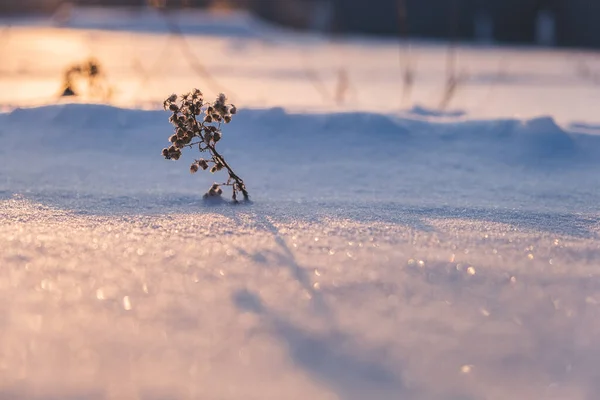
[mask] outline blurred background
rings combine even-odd
[[[328,31],[334,33],[358,33],[469,40],[581,47],[600,47],[600,2],[596,0],[372,0],[368,1],[356,0],[75,0],[67,2],[62,0],[3,0],[0,4],[0,14],[53,13],[68,5],[103,7],[135,7],[196,8],[245,9],[265,19],[282,25],[299,29]]]
[[[210,95],[225,91],[231,99],[246,107],[281,107],[302,110],[355,110],[387,112],[423,107],[432,110],[466,110],[472,115],[484,117],[552,115],[556,118],[588,118],[595,113],[600,83],[600,61],[597,53],[600,43],[600,0],[131,0],[1,0],[0,9],[0,109],[47,104],[68,98],[135,108],[156,108],[167,94],[198,86]]]

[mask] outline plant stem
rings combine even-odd
[[[218,152],[214,146],[204,140],[204,136],[202,134],[202,129],[200,129],[199,135],[206,145],[207,148],[209,149],[213,156],[218,161],[226,168],[228,172],[230,177],[236,182],[239,189],[242,193],[245,200],[249,200],[249,195],[245,187],[243,180],[237,176],[230,166]],[[193,117],[196,124],[200,127],[204,127],[204,123],[198,123],[195,114]],[[235,192],[235,186],[234,188],[234,194]]]

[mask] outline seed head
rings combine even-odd
[[[229,110],[229,113],[233,115],[237,114],[237,109],[235,105],[232,105]]]
[[[213,138],[213,139],[215,143],[219,141],[220,140],[222,136],[221,132],[218,131],[214,133]]]
[[[170,102],[175,102],[177,99],[177,95],[175,94],[173,94],[166,100]]]
[[[179,111],[179,107],[175,104],[170,104],[169,107],[170,110],[174,112],[178,112]]]
[[[223,118],[224,122],[226,123],[230,123],[232,119],[233,118],[229,115],[225,115]]]
[[[213,117],[211,115],[207,115],[204,119],[204,122],[208,123],[212,123],[213,121]]]
[[[199,167],[198,163],[195,163],[191,164],[190,168],[190,172],[193,174],[197,172],[198,172],[199,168]]]
[[[203,159],[199,159],[197,163],[198,163],[199,167],[203,169],[204,170],[208,169],[209,166],[207,161]]]
[[[173,135],[169,137],[169,141],[172,143],[175,143],[177,141],[178,137],[178,136],[174,134],[175,135]]]

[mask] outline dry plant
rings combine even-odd
[[[335,93],[335,102],[339,105],[344,105],[348,92],[350,88],[350,81],[348,72],[345,67],[340,67],[337,72],[337,81]]]
[[[450,103],[455,96],[460,86],[464,84],[467,80],[467,75],[464,71],[459,73],[457,70],[458,60],[458,29],[460,12],[458,0],[452,0],[451,2],[450,25],[450,42],[447,53],[446,62],[446,80],[444,89],[441,100],[440,99],[439,109],[444,110],[448,107]]]
[[[446,110],[455,96],[460,86],[466,83],[468,79],[468,74],[464,71],[458,72],[456,66],[457,52],[455,44],[451,44],[448,50],[446,69],[447,76],[446,79],[443,93],[439,105],[439,110]]]
[[[104,75],[103,70],[97,60],[91,58],[86,61],[79,64],[75,64],[66,69],[63,76],[63,88],[61,93],[61,97],[76,96],[77,92],[75,88],[77,80],[86,80],[90,96],[102,98],[104,101],[109,100],[112,95],[112,88],[106,83],[106,79]]]
[[[208,153],[209,157],[194,160],[190,167],[191,173],[209,169],[213,173],[226,169],[229,177],[225,183],[214,183],[203,198],[219,198],[222,193],[221,186],[232,186],[232,200],[237,203],[238,194],[242,194],[244,200],[249,200],[249,195],[242,179],[236,174],[218,151],[216,147],[222,136],[221,128],[223,123],[230,123],[237,110],[234,104],[227,104],[227,97],[221,93],[214,102],[204,102],[204,96],[200,90],[195,89],[191,92],[180,96],[173,94],[164,101],[164,109],[173,112],[169,120],[174,127],[174,133],[169,139],[171,146],[162,150],[162,155],[169,160],[177,160],[181,157],[183,149],[197,147],[201,153]]]
[[[405,0],[397,0],[398,18],[398,22],[399,54],[399,58],[402,71],[402,80],[403,84],[401,101],[401,105],[403,105],[410,99],[416,76],[416,71],[412,61],[411,52],[411,47],[408,41],[409,36],[408,21],[408,15],[407,6]],[[405,47],[403,42],[407,44]]]

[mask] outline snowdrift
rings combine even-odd
[[[480,147],[499,160],[506,154],[518,155],[520,163],[527,164],[532,158],[545,157],[560,162],[566,157],[590,155],[589,163],[600,159],[600,137],[569,132],[558,126],[551,117],[542,117],[528,120],[506,119],[471,121],[461,118],[464,114],[459,112],[439,113],[418,108],[400,117],[389,115],[358,112],[353,113],[311,114],[287,113],[284,109],[244,110],[225,131],[236,138],[229,141],[229,145],[238,140],[257,140],[266,136],[279,142],[292,141],[299,139],[310,144],[316,150],[323,145],[339,145],[338,152],[333,158],[344,157],[344,148],[338,140],[368,147],[371,142],[385,142],[390,145],[400,144],[405,148],[444,152],[454,146],[462,148]],[[63,139],[79,141],[88,140],[88,147],[95,150],[111,150],[108,142],[111,137],[118,137],[123,146],[146,147],[168,134],[170,127],[167,121],[168,113],[161,111],[148,111],[124,109],[109,106],[84,104],[67,104],[34,108],[16,109],[8,113],[0,114],[0,126],[8,135],[15,138],[26,130],[28,137],[51,140],[50,135],[64,135]],[[587,141],[585,149],[578,146],[579,139],[594,142],[590,149]],[[142,130],[147,142],[137,143]]]
[[[225,130],[221,148],[254,190],[254,198],[308,201],[325,200],[435,202],[443,198],[445,204],[461,204],[507,206],[534,204],[561,206],[593,206],[589,199],[597,199],[597,174],[600,169],[600,136],[570,132],[558,126],[550,116],[527,120],[508,119],[486,120],[469,120],[461,113],[438,114],[417,109],[398,115],[365,113],[299,114],[276,108],[243,110]],[[50,190],[73,191],[81,195],[100,191],[109,195],[136,195],[152,193],[190,195],[197,194],[215,178],[207,174],[188,176],[186,162],[167,162],[160,157],[160,150],[166,145],[171,129],[166,111],[129,110],[100,105],[65,104],[18,110],[0,115],[0,140],[5,161],[0,172],[4,178],[4,191],[11,192]]]

